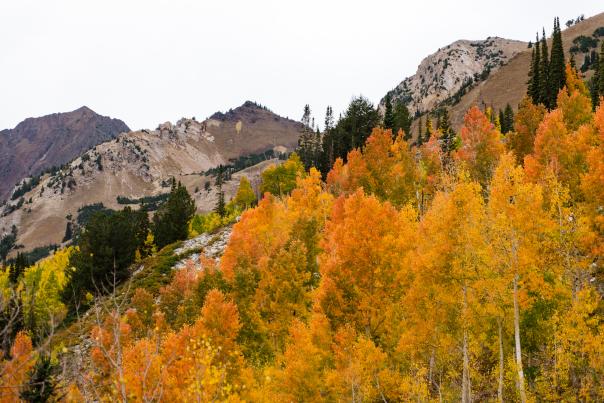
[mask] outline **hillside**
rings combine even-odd
[[[410,112],[422,114],[432,111],[440,106],[445,106],[450,109],[451,122],[456,129],[461,126],[465,112],[473,105],[484,107],[490,106],[495,110],[503,109],[509,103],[514,110],[526,93],[529,67],[532,51],[525,42],[496,38],[488,38],[483,41],[475,41],[459,40],[426,57],[420,64],[416,73],[412,76],[406,78],[389,93],[393,100],[401,100],[406,103]],[[573,40],[581,36],[592,37],[597,28],[604,27],[604,12],[584,20],[562,31],[565,54],[568,61]],[[579,52],[575,56],[576,66],[582,66],[586,53]],[[417,119],[412,126],[413,134],[417,135]],[[380,102],[380,109],[383,110],[385,95]],[[551,34],[551,27],[545,27],[547,35]],[[551,37],[547,44],[551,49]],[[536,31],[541,31],[541,27],[535,27]]]
[[[229,164],[231,159],[272,150],[275,154],[292,150],[296,146],[301,124],[281,117],[251,102],[247,102],[241,106],[224,114],[218,113],[201,122],[191,119],[182,119],[174,124],[168,122],[160,124],[155,130],[145,130],[123,133],[115,139],[95,146],[70,162],[64,169],[41,177],[38,185],[23,194],[21,198],[10,201],[4,207],[0,223],[1,233],[8,233],[14,224],[19,230],[17,243],[23,245],[25,250],[61,242],[68,221],[76,224],[79,208],[101,202],[107,208],[121,209],[126,205],[117,202],[118,195],[135,207],[139,198],[164,194],[169,191],[169,180],[173,177],[184,184],[194,196],[199,211],[207,211],[213,208],[215,199],[214,179],[202,173],[221,164]],[[232,181],[225,184],[224,188],[227,198],[235,192],[238,175],[234,175]],[[250,168],[246,171],[251,181],[256,183],[261,169]],[[210,189],[204,189],[206,182],[210,182]]]
[[[509,103],[516,110],[518,104],[526,93],[529,67],[531,59],[531,49],[526,49],[518,54],[486,80],[480,83],[461,98],[460,102],[451,107],[451,120],[455,127],[461,126],[463,116],[469,107],[473,105],[490,106],[495,110],[503,109]],[[562,35],[565,54],[568,61],[570,49],[573,45],[573,40],[582,35],[591,37],[596,29],[604,26],[604,13],[600,13],[566,29],[562,30]],[[576,58],[577,66],[581,66],[583,59],[583,54]],[[551,38],[548,38],[548,45],[551,50]],[[550,34],[550,27],[546,27],[546,34]]]
[[[130,130],[126,124],[121,120],[99,115],[87,107],[85,106],[71,112],[53,114],[36,118],[29,118],[20,123],[14,128],[0,131],[0,199],[10,198],[13,187],[25,177],[36,175],[49,168],[62,165],[81,155],[85,151],[96,145],[111,139],[122,133]]]
[[[490,37],[485,40],[458,40],[430,55],[423,59],[414,75],[406,78],[389,93],[393,102],[398,101],[405,102],[411,113],[424,113],[431,110],[444,101],[460,94],[475,83],[485,80],[489,76],[527,47],[527,43],[496,37]],[[383,98],[379,104],[383,107],[385,100]]]

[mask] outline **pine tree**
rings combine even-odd
[[[505,118],[503,110],[499,109],[498,116],[498,120],[500,123],[500,129],[503,134],[505,134],[507,128],[505,124]]]
[[[549,84],[548,80],[549,76],[549,57],[548,53],[547,41],[545,36],[545,32],[543,29],[543,35],[540,40],[539,75],[539,81],[537,87],[537,97],[538,103],[544,104],[547,108],[549,101]]]
[[[543,30],[543,34],[540,45],[541,51],[539,70],[538,98],[538,102],[544,105],[549,108],[550,102],[550,97],[549,74],[549,70],[548,51],[547,42],[544,29]]]
[[[173,188],[167,201],[161,206],[153,217],[153,233],[156,244],[159,249],[173,242],[186,239],[188,235],[188,225],[195,212],[196,208],[195,203],[184,186],[179,182]],[[217,180],[219,183],[219,189],[221,189],[222,183],[222,175],[219,173]]]
[[[394,109],[394,124],[392,128],[393,136],[396,137],[399,130],[403,130],[405,142],[411,140],[411,126],[412,120],[407,106],[400,100],[396,102]]]
[[[416,144],[418,147],[422,145],[424,141],[423,140],[423,131],[422,118],[420,115],[418,122],[418,134]]]
[[[334,123],[333,110],[331,106],[327,106],[325,118],[325,122],[324,131],[326,132],[330,130],[334,127]]]
[[[552,37],[552,47],[549,68],[549,93],[550,97],[549,106],[551,108],[555,108],[557,101],[558,92],[565,86],[566,81],[564,52],[563,48],[561,31],[559,24],[559,18],[555,18],[554,23],[554,31]]]
[[[446,155],[450,154],[453,150],[455,146],[455,133],[451,126],[450,120],[448,112],[445,107],[439,115],[438,124],[437,129],[440,130],[442,136],[441,139],[441,148]]]
[[[394,123],[394,115],[390,92],[386,95],[385,102],[385,109],[383,121],[383,127],[386,129],[393,129]]]
[[[218,199],[215,207],[214,210],[220,217],[224,217],[226,214],[225,194],[221,187],[218,190]]]
[[[433,132],[433,129],[432,122],[429,115],[427,115],[426,120],[426,126],[424,134],[424,141],[428,141],[431,137]]]
[[[18,252],[14,262],[10,265],[9,270],[9,279],[12,284],[16,284],[29,264],[27,258],[25,254]]]
[[[39,403],[51,401],[51,400],[55,394],[56,381],[53,373],[55,368],[49,355],[42,355],[37,360],[34,368],[32,368],[30,375],[29,380],[25,385],[19,396],[23,401]]]
[[[532,58],[529,73],[529,78],[527,92],[529,96],[534,104],[539,104],[539,96],[540,74],[541,63],[540,58],[541,58],[540,49],[540,42],[538,32],[536,36],[536,41],[532,51]]]
[[[64,236],[62,242],[64,242],[68,241],[72,239],[73,235],[72,223],[71,222],[67,222]]]
[[[500,111],[501,130],[503,134],[505,134],[513,130],[514,122],[514,113],[512,108],[509,102],[506,106],[504,111]]]

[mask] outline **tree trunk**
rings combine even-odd
[[[503,403],[503,393],[504,371],[504,352],[503,348],[502,329],[501,319],[499,319],[498,322],[499,346],[499,369],[498,392],[498,402]]]
[[[524,381],[524,376],[522,362],[519,323],[518,289],[518,274],[514,274],[513,289],[514,315],[515,350],[516,362],[518,372],[518,386],[520,397],[522,403],[526,403],[527,400],[526,395]]]
[[[462,403],[470,403],[471,399],[470,392],[469,359],[468,348],[468,339],[467,328],[466,324],[467,318],[466,314],[467,308],[467,287],[464,283],[463,290],[463,356],[463,362],[462,385]]]

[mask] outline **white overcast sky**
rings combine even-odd
[[[582,13],[587,17],[604,11],[602,0],[480,0],[435,1],[337,0],[274,1],[264,0],[0,0],[0,129],[13,127],[24,118],[71,110],[86,105],[101,114],[123,119],[132,129],[153,128],[160,122],[194,116],[201,120],[216,111],[235,107],[250,99],[267,106],[281,115],[299,119],[306,102],[321,121],[327,105],[332,105],[336,114],[344,110],[352,96],[362,94],[375,103],[405,77],[413,73],[423,57],[457,39],[483,39],[490,35],[529,41],[543,25],[550,34],[554,15],[563,22]]]

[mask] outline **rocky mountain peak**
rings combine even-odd
[[[484,80],[491,74],[507,63],[515,56],[527,48],[527,43],[523,42],[496,37],[489,37],[484,40],[458,40],[430,55],[423,59],[414,75],[406,78],[389,93],[393,101],[398,100],[405,102],[411,113],[423,113],[433,109],[443,102],[462,95],[476,83]],[[379,104],[383,109],[385,97]]]

